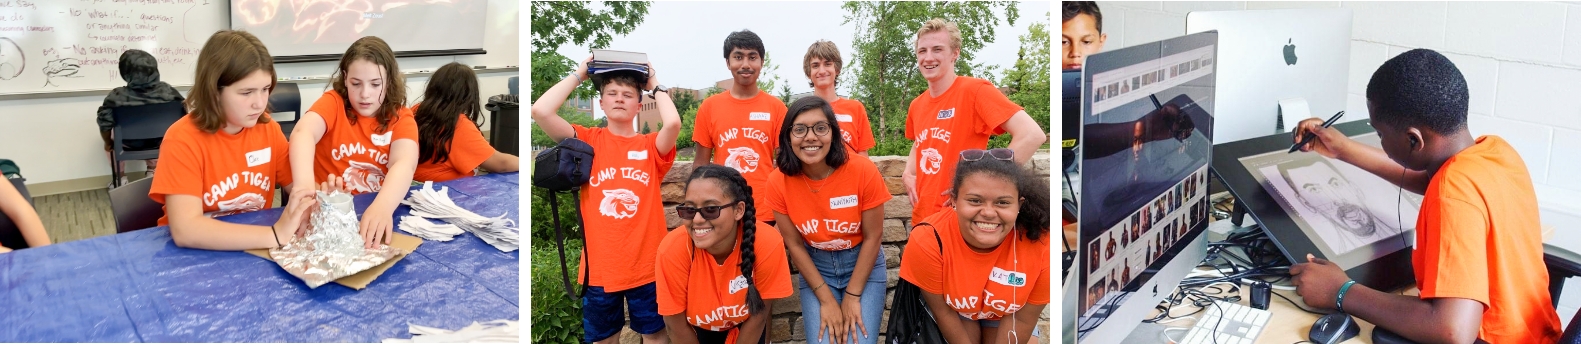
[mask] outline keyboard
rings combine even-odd
[[[1271,312],[1242,305],[1223,301],[1215,301],[1215,306],[1209,306],[1205,308],[1205,314],[1188,332],[1180,344],[1252,344],[1270,321]]]

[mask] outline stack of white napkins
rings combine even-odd
[[[411,216],[403,217],[400,228],[415,235],[433,240],[447,241],[459,232],[421,219],[433,219],[445,221],[453,227],[472,233],[503,252],[510,252],[519,249],[519,232],[514,221],[505,218],[509,213],[495,217],[487,217],[476,214],[457,205],[448,197],[448,187],[443,187],[437,191],[432,188],[432,182],[425,182],[422,188],[410,191],[410,197],[402,202],[412,208]],[[450,237],[443,239],[438,239],[446,236]]]
[[[471,325],[455,331],[427,327],[409,324],[409,332],[414,336],[410,339],[403,339],[393,338],[383,340],[383,343],[516,343],[521,342],[518,321],[504,320],[497,320],[483,323],[475,322]]]

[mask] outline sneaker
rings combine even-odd
[[[127,177],[123,176],[119,178],[120,184],[124,186],[130,183]],[[112,182],[107,184],[107,189],[111,189],[112,190],[116,188],[114,182]]]

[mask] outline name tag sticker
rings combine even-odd
[[[765,112],[751,112],[749,116],[750,116],[750,120],[755,121],[768,121],[771,119],[769,113]]]
[[[648,153],[647,151],[628,151],[628,160],[643,160],[647,159]]]
[[[847,114],[836,114],[837,120],[837,121],[842,122],[853,122],[853,118],[851,115]]]
[[[953,118],[954,113],[955,109],[951,108],[952,109],[940,110],[938,114],[937,119],[946,119]]]
[[[251,152],[245,154],[245,158],[249,167],[255,167],[270,162],[272,157],[271,150],[272,152],[272,147],[267,147],[263,149]]]
[[[989,277],[991,281],[1004,285],[1015,287],[1018,287],[1026,285],[1026,274],[1021,272],[1009,271],[994,267]]]
[[[839,209],[853,207],[858,205],[858,200],[856,195],[847,195],[849,196],[835,197],[830,199],[830,209]]]

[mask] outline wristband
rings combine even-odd
[[[277,243],[277,248],[283,247],[278,237],[277,231],[274,226],[273,224],[270,225],[271,231],[270,233]]]
[[[1342,285],[1342,286],[1339,290],[1336,297],[1336,307],[1339,312],[1343,313],[1343,300],[1345,296],[1348,291],[1357,281],[1351,280]]]
[[[845,294],[860,298],[861,296],[861,294],[857,294],[851,293],[848,289],[847,291],[846,289]]]

